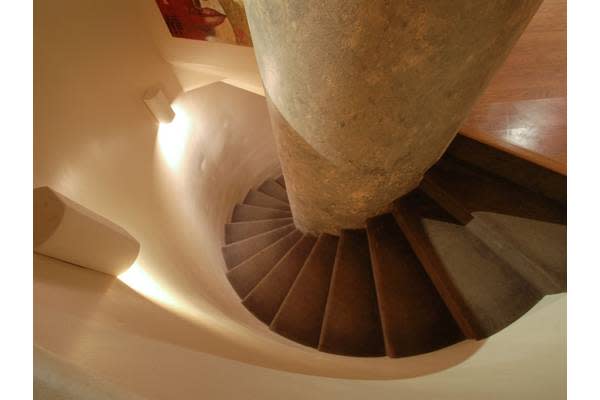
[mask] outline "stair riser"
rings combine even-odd
[[[293,224],[288,224],[288,225],[254,236],[250,238],[227,245],[223,247],[223,254],[227,268],[231,269],[281,238],[293,230],[294,230]]]
[[[246,297],[243,302],[247,309],[251,311],[256,317],[268,325],[271,323],[280,306],[290,289],[313,247],[316,240],[313,236],[306,235],[295,244],[295,245],[273,268]]]
[[[273,219],[282,218],[288,218],[292,217],[291,212],[269,208],[258,207],[254,206],[246,205],[237,205],[234,209],[231,220],[231,222],[237,222],[256,221]]]
[[[293,218],[281,218],[279,219],[267,220],[248,222],[241,222],[226,224],[225,229],[225,243],[230,244],[234,242],[244,240],[256,235],[270,231],[293,223]]]
[[[242,299],[257,285],[297,241],[301,238],[302,234],[298,231],[294,230],[270,246],[264,249],[249,259],[243,262],[227,273],[227,276],[232,286]]]
[[[244,204],[251,205],[268,208],[272,208],[290,212],[290,207],[288,203],[280,200],[258,191],[250,191],[244,200]]]

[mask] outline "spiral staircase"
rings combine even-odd
[[[273,331],[293,341],[325,352],[355,357],[406,357],[434,351],[467,339],[479,340],[491,336],[516,320],[537,303],[544,295],[566,291],[566,178],[528,162],[459,135],[446,153],[427,173],[417,189],[393,202],[388,213],[366,220],[364,229],[342,230],[339,236],[302,234],[294,225],[283,177],[268,180],[249,192],[242,203],[235,206],[230,222],[225,227],[225,244],[222,249],[229,281],[246,308]]]

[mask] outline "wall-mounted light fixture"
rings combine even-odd
[[[171,107],[169,102],[163,92],[158,88],[152,88],[147,90],[144,96],[144,101],[159,123],[167,124],[171,122],[175,118],[175,113]]]

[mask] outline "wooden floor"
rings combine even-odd
[[[539,10],[513,49],[507,60],[494,77],[488,88],[478,101],[460,130],[464,135],[514,154],[565,175],[567,170],[567,146],[566,101],[567,53],[566,0],[544,0]]]

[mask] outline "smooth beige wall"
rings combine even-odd
[[[34,346],[34,366],[33,395],[34,399],[53,400],[142,400],[142,397],[129,393],[121,387],[116,387],[109,382],[102,380],[74,365],[66,362],[55,355],[43,349]]]
[[[129,225],[137,218],[131,207],[142,210],[149,202],[142,189],[150,184],[157,125],[142,100],[144,92],[153,85],[160,85],[171,100],[182,91],[170,67],[161,57],[136,17],[137,10],[132,2],[115,0],[95,1],[66,0],[46,1],[35,1],[34,19],[34,186],[49,186],[120,225]],[[135,237],[136,231],[129,231]]]

